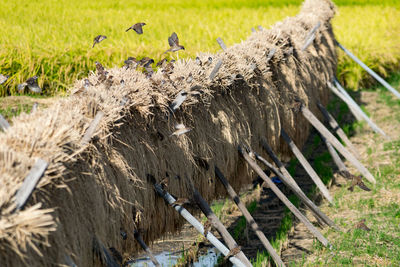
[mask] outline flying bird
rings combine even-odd
[[[0,85],[4,83],[8,80],[9,76],[7,75],[0,74]]]
[[[95,37],[93,41],[93,44],[92,48],[94,48],[94,46],[98,43],[99,43],[104,40],[108,38],[104,35],[99,35]]]
[[[126,30],[127,33],[130,29],[131,29],[135,31],[138,34],[143,34],[143,26],[147,25],[145,24],[147,23],[137,23],[133,25]]]
[[[179,39],[176,33],[174,31],[171,36],[168,38],[168,42],[170,47],[170,49],[166,50],[163,54],[167,53],[168,52],[175,52],[181,50],[185,50],[184,46],[180,45],[179,43]]]
[[[351,185],[348,189],[349,191],[353,192],[355,186],[357,185],[357,186],[365,191],[371,191],[371,189],[366,186],[362,180],[362,176],[360,175],[358,176],[352,175],[352,180],[353,178]]]
[[[366,220],[364,219],[360,221],[355,225],[356,230],[357,229],[361,229],[362,230],[368,231],[372,230],[370,228],[366,226],[365,222]]]

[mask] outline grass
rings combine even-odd
[[[214,39],[221,36],[227,45],[231,45],[247,38],[251,32],[250,28],[259,25],[267,27],[287,17],[298,13],[301,0],[234,1],[222,0],[191,1],[187,0],[175,1],[170,0],[164,1],[157,0],[137,2],[125,0],[114,2],[104,0],[96,1],[60,0],[29,1],[17,0],[13,1],[1,0],[0,21],[0,72],[11,76],[5,85],[0,86],[0,96],[17,94],[16,85],[35,75],[39,75],[39,83],[44,89],[44,94],[49,96],[63,93],[77,79],[85,77],[89,71],[94,70],[94,61],[98,61],[109,67],[122,65],[124,60],[129,56],[141,57],[146,55],[160,60],[161,53],[168,48],[167,38],[173,31],[177,32],[181,42],[187,48],[178,57],[194,57],[198,52],[207,51],[214,52],[220,49]],[[336,0],[339,7],[339,14],[333,21],[334,29],[339,41],[350,49],[370,66],[384,75],[398,64],[400,57],[398,53],[400,41],[400,25],[397,20],[400,15],[399,2],[394,0],[380,1],[376,0],[352,1]],[[339,59],[339,75],[351,87],[358,87],[360,79],[369,82],[362,70],[341,53]],[[137,35],[131,31],[126,34],[125,29],[139,21],[147,22],[143,35]],[[102,33],[109,38],[91,50],[93,37]]]

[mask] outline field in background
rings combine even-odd
[[[136,2],[125,0],[116,2],[103,0],[97,1],[78,0],[11,1],[1,0],[0,17],[0,73],[12,76],[7,83],[0,86],[0,96],[16,95],[16,85],[35,75],[39,75],[39,84],[44,87],[44,94],[51,95],[63,93],[75,80],[86,76],[90,70],[94,70],[94,62],[98,61],[107,67],[122,66],[124,60],[129,56],[139,57],[147,56],[160,59],[162,52],[168,48],[167,38],[173,31],[177,33],[186,50],[179,53],[179,57],[195,57],[197,53],[207,51],[214,52],[219,49],[215,39],[220,36],[228,46],[246,39],[251,33],[250,28],[261,25],[267,28],[288,16],[292,16],[299,12],[301,0],[290,0],[216,1],[210,0],[202,1],[198,0],[166,1],[157,0]],[[376,70],[384,75],[400,65],[400,25],[397,20],[400,15],[400,2],[395,0],[368,0],[350,1],[338,0],[339,12],[333,23],[338,40]],[[361,80],[366,85],[365,73],[347,58],[340,55],[339,78],[345,79],[348,86],[356,88]],[[124,31],[133,24],[140,21],[146,22],[143,35]],[[108,39],[91,49],[93,37],[103,33]]]

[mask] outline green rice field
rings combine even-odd
[[[18,0],[11,1],[1,0],[0,19],[0,73],[11,76],[7,82],[0,86],[0,96],[13,95],[17,94],[16,85],[35,75],[39,76],[39,85],[44,87],[44,95],[59,95],[72,85],[75,80],[86,76],[90,70],[94,70],[94,62],[98,61],[107,67],[122,66],[124,60],[129,56],[140,57],[145,56],[160,59],[162,52],[169,48],[167,38],[175,30],[186,50],[179,53],[179,57],[195,57],[197,53],[207,51],[216,52],[219,48],[215,39],[220,36],[228,46],[247,38],[251,33],[251,28],[261,25],[267,28],[286,17],[295,15],[300,9],[301,1],[293,0],[280,1],[276,0],[230,1],[226,0],[164,1],[157,0],[136,2],[127,0],[113,1],[63,0],[59,1],[51,0],[32,1]],[[373,0],[348,1],[337,0],[338,14],[333,23],[338,40],[381,74],[385,75],[392,70],[399,68],[400,56],[400,1],[392,0],[381,1]],[[369,82],[365,73],[347,58],[341,55],[340,59],[339,74],[349,87],[356,88],[360,82]],[[144,35],[137,35],[134,31],[125,32],[126,29],[136,22],[145,22]],[[107,39],[92,49],[93,38],[100,34],[107,35]]]

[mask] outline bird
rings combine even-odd
[[[0,74],[0,85],[4,83],[8,80],[9,76],[7,75]]]
[[[372,230],[370,228],[366,226],[365,221],[367,220],[363,219],[359,221],[355,226],[356,229],[360,229],[363,230],[368,231]]]
[[[169,184],[169,178],[168,177],[164,178],[164,179],[160,181],[160,184],[163,190],[167,189]]]
[[[30,91],[37,93],[40,93],[42,90],[39,86],[37,82],[38,77],[36,76],[34,76],[30,78],[23,83],[22,84],[18,84],[18,90],[20,93],[24,90],[27,85]]]
[[[99,43],[104,40],[107,39],[107,36],[103,35],[99,35],[95,37],[93,41],[93,45],[92,48],[94,48],[94,46],[98,43]]]
[[[206,237],[209,231],[211,230],[212,224],[211,220],[208,218],[207,219],[203,226],[204,230],[204,236]]]
[[[362,176],[360,175],[358,176],[352,175],[352,181],[351,186],[347,189],[352,192],[353,192],[354,188],[356,185],[363,190],[367,191],[371,191],[371,189],[366,186],[362,180]]]
[[[131,29],[135,31],[138,34],[143,34],[143,26],[147,25],[145,24],[147,23],[137,23],[133,25],[126,30],[127,33],[130,29]]]
[[[172,204],[173,207],[178,206],[176,205],[182,206],[186,204],[190,204],[191,202],[186,198],[179,198],[173,203]]]
[[[168,38],[168,42],[170,47],[170,49],[166,50],[163,54],[167,53],[168,52],[175,52],[181,50],[185,50],[184,46],[180,45],[179,43],[179,39],[176,33],[174,31],[171,36]]]
[[[168,62],[169,61],[165,58],[161,59],[158,63],[157,61],[156,67],[164,67]]]
[[[136,67],[138,64],[138,60],[134,57],[128,57],[128,59],[124,61],[125,65],[123,66],[127,69],[131,67]]]
[[[236,247],[230,250],[228,254],[224,257],[224,260],[226,260],[233,256],[237,255],[241,250],[241,247],[240,246],[236,246]]]
[[[144,67],[149,66],[149,65],[154,63],[154,59],[152,59],[148,57],[143,57],[142,59],[138,61],[138,64]]]

